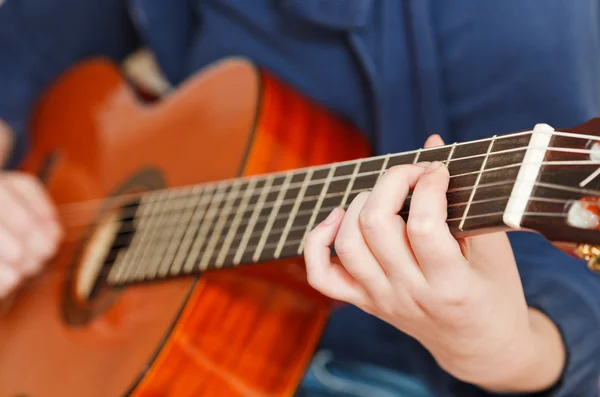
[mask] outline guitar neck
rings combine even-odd
[[[153,279],[200,273],[206,270],[268,261],[302,255],[306,234],[336,207],[346,208],[359,193],[370,190],[385,171],[394,166],[420,162],[443,161],[447,166],[451,176],[447,194],[448,208],[447,224],[457,238],[490,229],[505,227],[503,216],[531,138],[531,132],[523,132],[488,139],[365,159],[187,187],[150,192],[141,197],[131,221],[135,232],[129,246],[119,252],[109,275],[109,283],[119,285]],[[412,198],[409,194],[400,215],[406,219]],[[152,257],[143,258],[144,246],[154,244]],[[157,239],[156,233],[169,237]]]

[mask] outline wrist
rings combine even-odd
[[[523,338],[515,344],[519,349],[506,349],[512,351],[519,351],[520,353],[507,362],[505,367],[506,371],[498,371],[499,376],[477,383],[478,386],[490,391],[500,393],[531,393],[543,391],[551,388],[558,383],[563,372],[566,361],[566,352],[561,334],[555,324],[544,314],[536,309],[529,308],[528,312],[529,322],[529,329],[523,333]]]

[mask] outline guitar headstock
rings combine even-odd
[[[570,243],[577,247],[574,253],[587,261],[594,270],[600,270],[600,118],[596,118],[576,127],[553,131],[542,161],[540,169],[521,221],[521,227],[539,232],[554,243]]]

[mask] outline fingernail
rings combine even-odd
[[[439,169],[440,169],[443,164],[444,163],[437,161],[433,161],[429,166],[426,171],[426,173],[430,173],[434,172]]]
[[[340,210],[339,208],[335,208],[322,223],[324,225],[328,226],[332,224],[337,220],[339,216]]]

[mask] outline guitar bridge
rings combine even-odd
[[[592,271],[600,273],[600,246],[587,244],[579,244],[576,248],[574,252],[578,257],[582,259],[587,261],[588,268]]]

